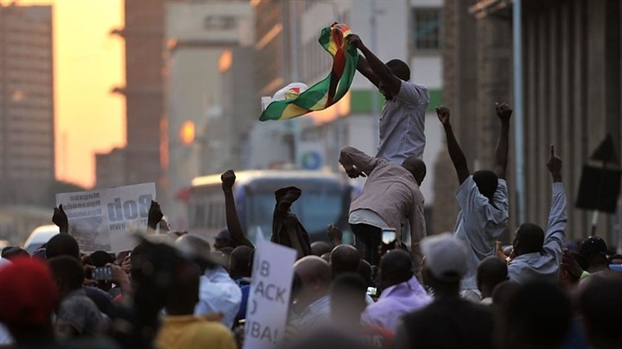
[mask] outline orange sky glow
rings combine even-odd
[[[125,105],[123,97],[109,93],[114,85],[124,85],[124,42],[120,37],[108,35],[111,29],[123,27],[123,0],[21,0],[16,3],[23,5],[44,4],[53,4],[54,38],[54,53],[55,103],[56,175],[57,179],[74,183],[91,188],[95,183],[95,172],[94,153],[107,151],[113,147],[125,146]],[[0,0],[5,6],[13,1]]]

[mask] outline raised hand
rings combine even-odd
[[[556,156],[554,147],[553,143],[552,145],[551,143],[550,148],[549,158],[547,162],[547,167],[549,171],[550,172],[554,182],[561,182],[561,178],[562,160],[558,157]]]
[[[343,234],[341,230],[332,224],[328,226],[327,230],[327,234],[331,243],[332,243],[336,246],[342,243],[342,238]]]
[[[150,208],[148,214],[148,227],[149,227],[155,230],[156,229],[158,224],[162,219],[164,215],[163,214],[161,210],[160,206],[158,202],[152,200]]]
[[[513,112],[506,103],[501,103],[503,104],[496,103],[495,105],[496,113],[500,120],[503,121],[509,121]]]
[[[357,48],[360,48],[361,44],[362,46],[362,41],[358,35],[354,34],[351,34],[346,37],[347,42]]]
[[[235,172],[232,170],[228,170],[221,175],[222,186],[223,190],[231,190],[234,184],[235,184],[236,178]]]
[[[436,108],[437,115],[440,122],[445,126],[449,125],[450,123],[450,111],[447,107],[441,106],[440,106]]]
[[[58,226],[61,233],[68,233],[69,229],[69,225],[68,218],[63,208],[62,204],[58,206],[60,207],[54,208],[54,211],[52,219],[53,223]]]

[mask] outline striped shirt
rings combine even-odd
[[[386,102],[381,113],[379,124],[379,133],[380,141],[376,157],[381,158],[400,165],[407,157],[414,156],[421,159],[423,155],[426,140],[424,132],[425,126],[425,115],[429,102],[429,96],[427,88],[422,85],[418,85],[408,81],[402,81],[400,89],[397,95],[392,99]]]
[[[320,325],[325,324],[330,317],[330,297],[326,295],[307,306],[300,314],[293,311],[290,312],[290,318],[286,330],[286,337],[290,339],[296,336],[300,333],[312,330]]]

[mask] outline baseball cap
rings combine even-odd
[[[615,252],[608,249],[605,241],[600,237],[591,236],[584,240],[581,244],[579,248],[579,254],[584,257],[588,257],[594,254],[601,253],[599,254],[610,255]]]
[[[27,257],[15,258],[12,264],[3,266],[0,270],[0,322],[10,325],[30,326],[35,325],[44,325],[51,320],[51,315],[57,304],[58,300],[56,285],[45,262]]]
[[[425,259],[425,267],[432,275],[436,279],[442,281],[459,281],[465,274],[467,270],[467,247],[463,241],[448,233],[444,233],[438,235],[430,236],[423,239],[420,244],[422,253]]]

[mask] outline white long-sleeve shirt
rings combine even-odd
[[[207,271],[200,277],[199,303],[195,307],[195,315],[199,316],[201,315],[223,313],[222,323],[229,328],[231,328],[240,306],[242,298],[242,293],[239,286],[231,278],[225,269],[221,267],[217,267]]]
[[[545,236],[542,252],[536,252],[523,254],[513,259],[508,266],[508,272],[510,280],[523,284],[529,281],[542,281],[554,283],[558,282],[559,267],[562,259],[567,219],[566,206],[566,198],[563,185],[560,181],[553,184],[553,196],[547,230]]]

